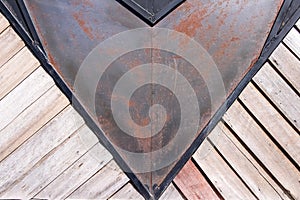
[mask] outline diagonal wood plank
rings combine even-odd
[[[0,33],[2,33],[9,25],[9,23],[4,16],[0,13]]]
[[[242,107],[238,102],[235,102],[226,113],[223,118],[226,122],[235,132],[238,136],[250,149],[261,162],[276,178],[280,183],[285,190],[286,193],[296,199],[300,199],[300,193],[299,189],[300,185],[299,181],[300,179],[300,173],[285,156],[278,148],[267,136],[264,132],[255,122],[251,117]]]
[[[116,161],[110,161],[106,166],[97,173],[94,176],[81,186],[73,193],[67,198],[75,199],[73,198],[79,199],[77,198],[83,199],[81,198],[88,199],[106,199],[110,197],[129,181],[128,177],[124,174],[115,162]],[[101,187],[99,187],[99,183],[101,183]]]
[[[15,183],[15,181],[27,172],[46,155],[53,149],[63,142],[67,138],[80,127],[83,125],[84,121],[74,109],[70,106],[69,106],[55,118],[48,123],[28,140],[0,163],[0,172],[1,176],[0,183],[0,196],[9,187]]]
[[[6,95],[22,81],[39,66],[39,62],[37,60],[31,53],[27,48],[24,48],[19,52],[0,68],[0,99],[1,99]]]
[[[131,184],[132,183],[128,183],[123,187],[110,198],[112,200],[131,199],[138,200],[142,200],[144,199],[136,190]]]
[[[24,43],[14,31],[11,27],[9,27],[0,34],[0,69],[4,63],[5,63],[22,48],[24,47]]]
[[[297,91],[300,92],[300,62],[286,47],[282,44],[280,44],[270,57],[269,59],[272,63],[284,76]]]
[[[236,175],[230,168],[222,158],[207,140],[205,140],[200,147],[193,156],[198,165],[199,165],[206,175],[214,185],[220,194],[226,199],[257,199],[253,195],[244,184]],[[208,155],[204,158],[202,157],[201,148],[208,149],[212,149]]]
[[[270,174],[265,171],[265,170],[258,161],[253,156],[245,147],[234,135],[231,131],[226,131],[222,133],[234,144],[234,145],[238,150],[240,152],[247,158],[255,168],[260,175],[268,182],[281,198],[286,200],[290,200],[290,199],[278,185],[273,179],[270,175]]]
[[[201,173],[193,163],[191,160],[189,160],[174,179],[174,182],[184,195],[189,199],[212,199],[210,200],[216,199],[220,199],[203,176]]]
[[[85,182],[91,177],[98,171],[102,169],[112,158],[111,154],[98,142],[94,147],[73,164],[53,181],[48,185],[44,188],[36,195],[33,197],[40,199],[64,199],[72,193],[77,188]],[[95,135],[93,140],[97,142],[98,140]],[[85,137],[84,135],[81,137]]]
[[[220,122],[213,131],[221,132],[219,138],[221,142],[217,141],[215,142],[213,137],[212,139],[208,138],[208,139],[218,150],[231,166],[234,170],[253,193],[258,199],[283,199],[272,186],[259,172],[256,168],[243,154],[235,145],[226,135],[230,134],[228,129],[226,128],[224,124]]]
[[[183,200],[184,198],[183,199],[181,195],[178,191],[174,186],[172,183],[171,183],[164,193],[162,195],[160,198],[160,200],[171,200],[169,199],[176,200]]]
[[[96,136],[91,132],[87,126],[84,126],[79,129],[73,134],[69,137],[59,146],[50,152],[32,168],[21,177],[9,188],[5,192],[1,197],[8,198],[15,198],[30,199],[37,193],[39,189],[44,187],[47,185],[56,177],[66,169],[97,143],[98,140]],[[81,136],[88,137],[88,140],[93,140],[93,143],[83,143],[81,137]],[[41,145],[40,148],[44,148]]]
[[[292,50],[295,55],[297,55],[298,59],[300,59],[300,38],[299,34],[300,35],[298,31],[294,28],[291,29],[291,30],[284,39],[283,42]]]
[[[19,115],[7,126],[2,130],[0,132],[1,137],[0,144],[0,161],[4,159],[7,156],[42,127],[51,119],[59,113],[62,109],[66,107],[69,103],[67,99],[60,91],[56,86],[52,86],[52,88],[46,92],[43,96],[27,108]]]
[[[298,134],[275,109],[254,86],[250,83],[241,94],[239,98],[240,98],[245,105],[251,112],[276,140],[288,153],[298,164],[299,167],[300,163],[300,138]]]
[[[0,131],[6,126],[23,111],[40,97],[54,85],[54,81],[50,78],[46,72],[40,67],[33,73],[27,78],[17,87],[6,96],[0,101]]]
[[[275,71],[267,62],[256,75],[253,79],[255,82],[272,101],[283,113],[290,121],[293,124],[300,130],[300,98],[288,85]]]

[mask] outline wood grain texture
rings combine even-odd
[[[2,160],[21,145],[25,141],[33,135],[37,131],[42,127],[51,119],[64,109],[69,103],[67,99],[60,91],[56,86],[52,86],[44,95],[28,107],[20,114],[8,125],[0,131],[1,138],[0,143],[0,161]]]
[[[256,75],[253,79],[255,82],[272,101],[282,112],[289,120],[293,124],[300,130],[300,98],[289,86],[275,71],[267,62]]]
[[[171,200],[169,199],[176,200],[182,200],[184,199],[178,191],[173,184],[172,182],[167,189],[165,191],[160,198],[160,200]]]
[[[298,134],[275,109],[254,86],[250,83],[246,88],[241,94],[239,98],[240,98],[245,105],[266,129],[275,139],[286,152],[297,162],[298,166],[300,165],[300,138]]]
[[[0,131],[6,126],[22,112],[29,106],[39,98],[54,85],[54,82],[42,68],[40,67],[12,91],[0,101]]]
[[[64,171],[73,163],[77,160],[91,148],[98,141],[96,137],[87,126],[84,126],[79,129],[73,134],[69,137],[60,145],[54,149],[45,156],[32,168],[21,177],[15,181],[16,182],[1,195],[1,196],[5,198],[17,198],[28,199],[33,197],[39,190],[47,185],[52,181],[60,174]],[[94,143],[83,143],[82,136],[90,138],[87,140],[94,140]],[[41,145],[40,148],[44,148]]]
[[[9,25],[9,23],[4,16],[0,13],[0,33],[4,31]]]
[[[174,182],[181,191],[185,196],[187,198],[192,200],[193,199],[212,199],[210,200],[216,199],[220,199],[211,187],[204,177],[191,160],[189,160],[181,170],[177,176],[175,177]]]
[[[281,73],[298,92],[300,92],[300,61],[282,44],[280,44],[272,54],[269,59],[272,63]]]
[[[208,137],[208,139],[218,150],[230,165],[243,181],[249,188],[258,199],[282,199],[281,197],[268,182],[259,172],[256,168],[243,154],[235,145],[226,135],[230,134],[229,131],[221,121],[213,131],[221,132],[220,137],[216,142]]]
[[[285,156],[263,131],[255,122],[251,117],[242,107],[238,102],[235,102],[226,113],[223,118],[226,122],[235,132],[239,137],[248,147],[256,156],[261,162],[276,178],[280,183],[287,193],[292,196],[296,199],[300,199],[300,193],[299,189],[300,185],[299,181],[300,179],[300,173]]]
[[[5,63],[22,48],[24,47],[24,43],[14,31],[14,30],[10,27],[8,28],[0,34],[0,67]]]
[[[268,182],[281,198],[286,200],[290,200],[290,199],[284,192],[276,182],[270,175],[263,167],[255,157],[246,148],[248,146],[244,146],[244,144],[239,141],[231,131],[226,131],[222,133],[226,135],[226,136],[235,146],[247,159],[255,168],[260,175]],[[259,185],[258,182],[257,185]]]
[[[102,169],[112,158],[111,154],[99,143],[97,143],[86,153],[61,174],[57,178],[44,188],[36,195],[33,197],[40,199],[64,199],[71,194],[74,190],[80,186],[96,173],[98,171]],[[99,141],[94,134],[88,131],[89,137],[95,142]],[[85,137],[85,141],[87,139],[84,135],[81,137]],[[125,192],[131,193],[129,190]],[[132,190],[137,193],[135,189]]]
[[[71,194],[68,198],[76,199],[80,198],[80,199],[84,198],[85,199],[106,199],[110,197],[129,181],[128,177],[125,175],[115,162],[116,161],[110,161],[107,165],[98,172],[90,179],[85,183],[79,187],[76,191]]]
[[[20,147],[7,157],[0,163],[0,172],[1,176],[0,183],[0,197],[5,190],[13,185],[18,178],[22,177],[26,173],[45,156],[53,149],[59,145],[74,132],[84,123],[82,119],[76,111],[69,106],[55,118],[48,123],[29,139]]]
[[[6,95],[22,81],[39,66],[39,62],[37,60],[27,48],[24,48],[21,50],[5,64],[0,68],[0,99],[1,99]]]
[[[206,139],[193,156],[193,157],[199,166],[214,185],[223,198],[228,199],[256,199],[244,184],[226,163],[218,153],[215,149],[211,148],[212,146]],[[208,149],[212,149],[209,154],[205,158],[201,157],[201,148]]]
[[[283,42],[292,50],[295,55],[300,59],[300,38],[299,34],[300,35],[298,31],[294,28],[291,29],[291,30],[284,39]]]
[[[142,200],[144,199],[141,194],[140,195],[132,185],[131,183],[128,183],[123,187],[110,198],[112,200],[127,200],[131,199],[138,200]]]

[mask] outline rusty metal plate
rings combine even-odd
[[[225,113],[228,98],[235,93],[239,83],[251,69],[257,61],[283,2],[282,0],[187,0],[152,27],[138,17],[117,1],[109,0],[51,0],[23,0],[47,56],[47,63],[52,65],[58,77],[53,75],[59,84],[65,84],[70,92],[76,105],[80,107],[82,115],[98,137],[114,156],[120,166],[128,175],[145,198],[158,198],[180,169],[205,138],[220,117],[216,116]]]

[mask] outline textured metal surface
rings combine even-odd
[[[217,110],[224,102],[224,97],[211,103],[208,86],[204,80],[211,73],[207,67],[207,73],[198,74],[193,65],[184,58],[174,53],[158,49],[145,48],[129,52],[121,56],[109,65],[104,76],[100,79],[95,96],[96,108],[96,116],[92,111],[91,104],[84,94],[78,97],[82,104],[101,128],[104,134],[115,147],[138,153],[148,153],[169,146],[165,153],[157,154],[150,160],[146,159],[139,162],[132,162],[132,158],[122,151],[118,152],[134,173],[142,165],[152,168],[158,163],[166,159],[167,151],[176,154],[176,160],[163,168],[149,172],[141,173],[135,173],[140,182],[155,196],[159,196],[160,186],[166,177],[207,124]],[[173,30],[188,36],[201,45],[209,54],[214,61],[221,75],[225,90],[226,97],[233,92],[236,86],[257,60],[270,30],[281,5],[282,0],[236,1],[188,0],[159,22],[155,27]],[[55,1],[26,0],[25,2],[44,47],[50,62],[70,88],[74,90],[74,82],[83,61],[98,44],[115,35],[126,31],[149,26],[114,0]],[[179,149],[177,143],[172,144],[172,140],[176,135],[180,121],[180,106],[172,91],[155,84],[144,86],[135,91],[130,100],[129,108],[132,120],[142,126],[146,126],[150,123],[149,110],[152,105],[159,104],[165,107],[167,117],[163,129],[153,137],[143,138],[139,137],[144,132],[135,132],[136,138],[126,134],[116,125],[111,110],[111,98],[121,99],[122,96],[112,97],[112,92],[118,80],[128,71],[140,65],[148,63],[158,63],[165,64],[183,74],[191,84],[196,95],[201,113],[199,124],[192,123],[185,126],[198,126],[198,132],[183,138],[185,146]],[[152,80],[162,80],[165,72],[158,68],[154,68],[150,73]],[[187,44],[182,41],[177,48],[188,52]],[[181,87],[174,74],[174,87]],[[137,74],[137,79],[146,79],[146,74]],[[162,116],[155,116],[158,120],[152,127],[159,126],[159,120]],[[203,62],[204,67],[210,63]],[[153,36],[148,38],[153,41]],[[132,122],[128,118],[128,124]]]

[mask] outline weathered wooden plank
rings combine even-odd
[[[300,138],[298,134],[286,121],[264,97],[254,86],[250,83],[242,93],[239,97],[245,105],[251,112],[276,140],[295,161],[300,165]]]
[[[6,126],[23,111],[41,96],[54,85],[54,82],[44,70],[40,67],[19,85],[0,101],[0,131]]]
[[[288,85],[275,71],[267,62],[256,75],[253,79],[255,82],[272,101],[282,112],[290,121],[292,123],[300,130],[300,98]]]
[[[178,191],[174,186],[172,183],[171,183],[164,193],[162,195],[160,198],[160,200],[171,200],[169,199],[176,200],[182,200],[184,199]]]
[[[77,188],[85,182],[91,177],[112,159],[111,154],[98,142],[94,147],[78,160],[73,164],[46,187],[33,197],[40,199],[64,199],[68,196]],[[93,134],[94,136],[94,141],[97,142],[98,140],[94,134],[90,132],[87,134]],[[106,181],[102,180],[99,184]],[[131,191],[125,191],[129,193]],[[81,137],[85,137],[84,135]]]
[[[71,194],[68,198],[75,198],[96,199],[106,199],[110,197],[124,185],[129,181],[128,177],[124,174],[122,170],[118,167],[115,161],[110,161],[106,166],[97,173],[90,179],[84,184],[78,188],[75,192]],[[101,185],[101,187],[98,186]]]
[[[52,88],[46,92],[43,96],[27,108],[10,123],[10,124],[0,131],[1,138],[0,143],[0,161],[4,159],[7,156],[42,127],[51,119],[56,115],[64,108],[69,104],[67,99],[60,91],[56,86],[52,86]]]
[[[0,86],[1,84],[0,93],[0,100],[14,88],[24,79],[31,73],[39,66],[39,62],[37,60],[27,48],[24,48],[19,52],[0,68]]]
[[[2,33],[9,25],[9,23],[4,16],[0,13],[0,33]]]
[[[205,140],[200,147],[193,156],[195,160],[199,165],[206,175],[214,185],[220,194],[226,199],[256,199],[244,184],[230,168],[222,158],[207,140]],[[207,149],[211,149],[210,153],[204,158],[202,157],[201,148]]]
[[[298,90],[299,93],[300,91],[300,62],[286,47],[282,44],[280,44],[273,53],[270,57],[269,59],[272,63],[284,76],[294,88]]]
[[[294,28],[291,29],[291,30],[284,39],[283,42],[292,50],[295,55],[300,59],[300,35],[298,31]]]
[[[120,189],[117,193],[113,195],[110,199],[115,200],[127,199],[142,200],[144,199],[141,194],[139,194],[136,190],[131,184],[132,183],[127,183],[124,187]]]
[[[0,67],[5,63],[14,55],[23,47],[24,47],[24,43],[14,31],[11,27],[10,27],[0,34]]]
[[[223,118],[239,137],[248,147],[256,156],[261,162],[276,178],[286,190],[285,191],[289,191],[290,195],[296,199],[300,199],[300,191],[299,189],[300,185],[299,181],[300,177],[300,173],[299,172],[271,140],[264,132],[255,122],[247,112],[242,107],[238,102],[235,102],[226,113]]]
[[[264,178],[276,191],[281,197],[281,198],[287,200],[291,200],[270,176],[265,170],[251,154],[246,149],[234,135],[230,132],[227,131],[222,133],[226,135],[226,136],[238,149],[251,163],[256,169],[260,175],[264,177]]]
[[[15,181],[26,173],[37,163],[49,152],[60,144],[81,126],[83,125],[84,121],[74,109],[70,105],[62,112],[48,123],[35,134],[25,142],[24,142],[22,146],[17,149],[0,163],[0,172],[1,176],[0,183],[0,195],[9,187],[14,184]]]
[[[297,28],[300,29],[300,20],[298,20],[296,24]]]
[[[216,193],[215,193],[201,173],[193,163],[191,160],[189,160],[174,179],[174,182],[185,196],[188,199],[216,199],[220,199],[219,198]]]
[[[221,132],[220,136],[219,134],[220,143],[218,139],[215,143],[214,139],[209,139],[211,142],[219,151],[243,181],[249,188],[258,199],[282,199],[281,197],[268,182],[259,172],[256,168],[243,154],[225,134],[229,134],[229,130],[225,126],[224,124],[220,122],[213,131]]]
[[[33,197],[39,190],[47,185],[65,170],[98,142],[97,138],[91,131],[87,126],[83,126],[68,138],[60,145],[54,149],[45,156],[32,168],[21,177],[9,188],[2,194],[2,198],[16,198],[29,199]],[[83,136],[88,137],[90,141],[93,140],[93,143],[84,143],[82,139]],[[40,148],[44,148],[41,145]],[[77,173],[74,170],[73,173]]]

